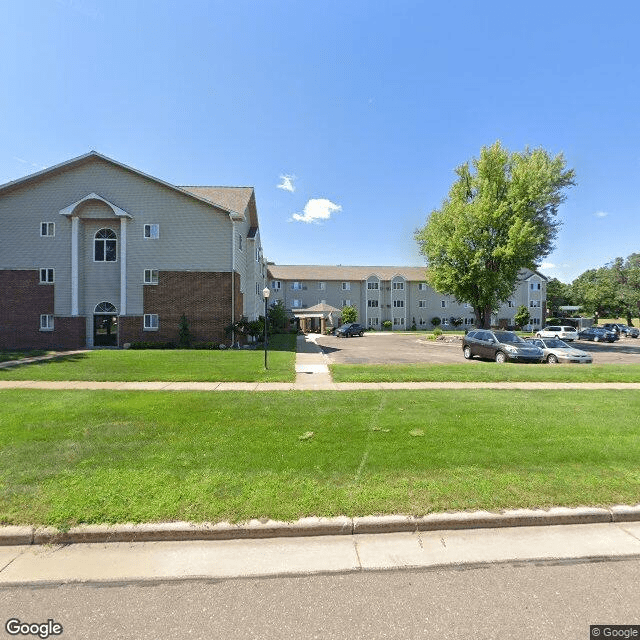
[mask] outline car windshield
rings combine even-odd
[[[569,348],[567,344],[563,341],[559,339],[551,338],[553,339],[546,339],[545,342],[547,348]]]
[[[501,343],[524,343],[525,341],[514,333],[510,332],[494,332],[496,339]]]

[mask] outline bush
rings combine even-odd
[[[130,344],[130,349],[138,350],[149,349],[176,349],[177,347],[175,343],[171,342],[134,342]]]
[[[433,317],[430,322],[434,327],[438,327],[441,323],[441,318],[437,316],[435,317]]]
[[[195,350],[219,350],[220,344],[216,342],[202,342],[200,343],[194,343],[191,348]]]
[[[439,336],[442,335],[443,331],[438,327],[437,327],[433,330],[433,334],[434,338]]]
[[[387,330],[391,329],[392,325],[392,321],[388,320],[386,320],[382,322],[382,325],[383,329]]]

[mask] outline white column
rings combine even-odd
[[[122,316],[126,315],[127,295],[127,224],[127,220],[123,215],[120,219],[120,303],[120,315]]]
[[[79,262],[78,249],[79,218],[77,217],[72,217],[71,256],[71,316],[79,316],[79,271],[78,260]]]

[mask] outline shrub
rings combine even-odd
[[[132,349],[142,350],[143,349],[176,349],[176,344],[172,342],[132,342],[129,348]]]
[[[438,327],[441,323],[441,318],[437,316],[435,317],[433,317],[430,322],[434,327]]]
[[[443,331],[438,327],[437,327],[433,330],[433,334],[434,338],[439,336],[442,335]]]
[[[386,320],[382,322],[382,325],[383,329],[387,330],[391,329],[392,325],[392,321],[388,320]]]

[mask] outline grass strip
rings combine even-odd
[[[295,365],[296,335],[282,334],[272,336],[268,352],[268,369],[264,370],[264,352],[259,350],[97,350],[35,363],[27,363],[0,370],[0,380],[78,381],[220,381],[243,382],[287,382],[295,380]]]
[[[638,435],[640,391],[509,391],[497,390],[228,393],[111,392],[13,390],[0,392],[0,524],[47,524],[65,528],[79,523],[165,521],[236,521],[264,517],[292,520],[305,516],[360,515],[394,513],[422,515],[433,511],[588,505],[633,504],[640,502],[640,439]]]
[[[553,365],[542,364],[538,365],[509,363],[501,365],[491,362],[478,362],[474,361],[451,364],[437,364],[419,363],[407,365],[378,365],[332,364],[330,367],[334,382],[525,382],[640,382],[640,365],[631,364]]]

